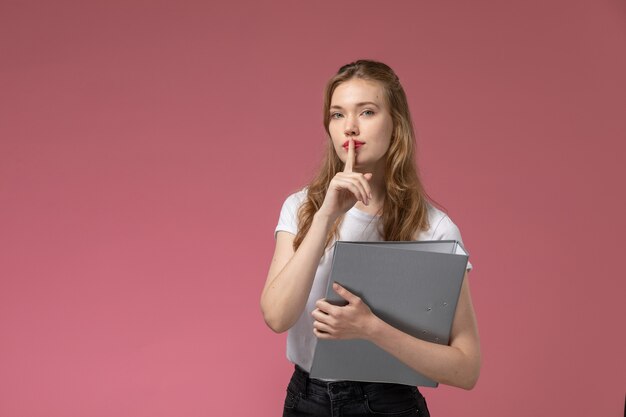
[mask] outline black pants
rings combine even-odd
[[[287,393],[284,406],[283,417],[296,417],[300,416],[325,417],[383,416],[388,417],[413,416],[429,417],[427,406],[424,398],[416,387],[399,384],[346,381],[327,382],[310,378],[307,372],[297,366],[287,388]]]

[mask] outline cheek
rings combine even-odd
[[[335,124],[331,122],[329,126],[329,131],[333,139],[338,138],[341,134],[342,133],[339,127]]]
[[[385,139],[386,146],[388,147],[391,141],[391,138],[393,134],[393,124],[391,120],[385,125],[385,127],[383,132],[383,136]]]
[[[332,124],[329,128],[331,139],[331,140],[336,151],[339,152],[343,144],[343,136],[340,131],[336,130],[338,129],[333,129]]]
[[[381,126],[380,125],[376,135],[379,139],[378,143],[383,147],[388,147],[390,143],[392,134],[393,134],[393,130],[391,125],[390,125],[385,124]]]

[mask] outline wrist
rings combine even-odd
[[[314,214],[312,223],[312,227],[314,223],[315,224],[322,226],[328,230],[330,230],[330,229],[336,220],[336,216],[329,215],[320,211],[319,211]]]
[[[366,332],[365,336],[367,340],[375,344],[377,339],[378,340],[380,336],[381,332],[384,328],[385,322],[378,317],[372,313],[368,323],[366,327]]]

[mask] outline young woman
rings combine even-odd
[[[324,105],[324,125],[328,134],[328,148],[319,173],[307,187],[289,196],[283,204],[275,234],[276,242],[275,251],[261,298],[261,308],[267,325],[277,333],[288,330],[287,355],[296,368],[288,386],[283,416],[348,416],[381,415],[390,416],[429,415],[424,398],[416,387],[397,384],[317,380],[309,377],[315,343],[318,339],[342,339],[361,338],[375,344],[420,373],[440,383],[471,389],[477,381],[480,367],[480,351],[476,320],[472,305],[467,274],[473,265],[468,264],[454,319],[448,346],[427,342],[400,331],[378,318],[360,298],[337,284],[333,289],[348,302],[344,307],[332,305],[324,300],[332,259],[332,243],[337,240],[363,241],[452,240],[462,241],[459,229],[447,215],[432,205],[420,181],[414,158],[415,137],[406,97],[398,78],[391,68],[380,62],[360,60],[340,68],[326,85]]]

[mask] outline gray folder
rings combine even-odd
[[[469,256],[460,243],[454,240],[390,242],[353,242],[339,241],[335,243],[334,256],[326,299],[333,304],[344,305],[345,301],[331,288],[335,281],[361,298],[379,318],[402,331],[424,340],[441,344],[448,344],[452,322]],[[385,382],[436,387],[436,382],[420,374],[374,344],[364,340],[317,340],[310,376],[319,379]]]

